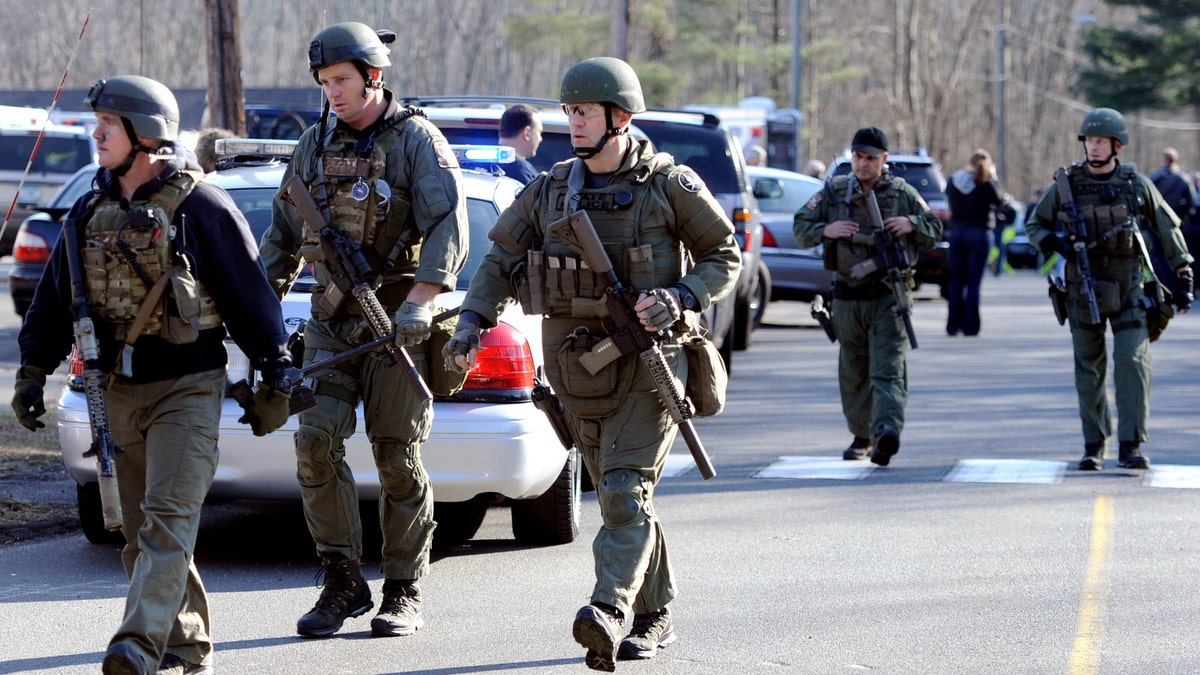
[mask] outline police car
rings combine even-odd
[[[581,465],[575,449],[565,450],[543,413],[532,405],[530,394],[542,359],[540,318],[525,316],[515,306],[500,316],[501,324],[483,334],[483,350],[462,391],[452,397],[435,399],[433,430],[421,453],[437,499],[435,544],[452,545],[472,538],[490,505],[511,504],[513,536],[523,543],[557,544],[573,541],[579,533]],[[293,416],[282,429],[264,438],[254,437],[249,427],[236,421],[243,413],[233,398],[225,398],[220,427],[220,458],[209,499],[298,499],[293,436],[298,421]],[[295,141],[231,140],[218,143],[225,157],[207,179],[226,190],[244,213],[257,240],[270,223],[271,206]],[[439,307],[458,307],[476,267],[491,246],[486,236],[501,211],[511,203],[522,185],[494,173],[494,163],[504,160],[504,149],[455,146],[460,158],[470,226],[470,256],[458,279],[458,289],[438,297]],[[59,398],[58,423],[64,462],[78,485],[79,514],[84,533],[94,543],[113,542],[114,535],[103,530],[94,460],[81,455],[91,446],[88,416],[80,382],[72,381]],[[378,500],[380,488],[370,445],[361,426],[347,442],[347,461],[354,471],[361,500]],[[283,301],[283,318],[291,331],[309,317],[311,280],[302,277]],[[252,379],[247,358],[228,340],[229,383]],[[82,366],[73,360],[72,375],[80,374]],[[467,154],[482,155],[482,159],[469,160]]]

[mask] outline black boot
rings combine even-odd
[[[338,558],[326,558],[317,576],[318,581],[324,576],[323,589],[315,606],[297,621],[297,633],[303,637],[327,637],[339,630],[345,619],[360,616],[373,607],[369,586],[361,573],[359,562]]]
[[[849,447],[843,452],[843,460],[859,460],[866,459],[872,451],[873,447],[869,439],[861,437],[855,436]]]
[[[1104,443],[1085,443],[1085,453],[1078,465],[1078,469],[1082,471],[1097,471],[1103,469],[1103,464],[1105,452],[1105,447]]]
[[[888,466],[892,457],[899,452],[900,438],[898,433],[891,429],[886,429],[874,440],[874,449],[871,455],[871,461],[879,466]]]
[[[1122,441],[1119,445],[1119,449],[1118,466],[1122,468],[1141,470],[1149,469],[1149,460],[1140,453],[1139,443],[1135,441]]]

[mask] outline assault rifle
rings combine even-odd
[[[108,531],[118,531],[122,524],[122,514],[115,465],[115,454],[123,451],[113,440],[109,424],[105,393],[106,377],[99,366],[100,352],[89,301],[86,295],[86,278],[84,270],[83,254],[78,241],[77,221],[73,217],[64,223],[62,230],[63,241],[67,256],[73,296],[71,306],[76,350],[83,364],[82,376],[93,443],[83,457],[95,456],[104,527]]]
[[[874,191],[870,189],[863,194],[856,195],[853,199],[865,202],[867,216],[874,231],[871,235],[854,234],[851,242],[873,246],[875,253],[873,257],[855,266],[852,273],[855,278],[862,278],[877,270],[882,270],[884,274],[883,280],[896,298],[895,316],[902,323],[912,349],[918,349],[918,344],[911,320],[912,302],[910,291],[901,272],[912,264],[905,243],[895,238],[884,227],[883,220]]]
[[[323,261],[331,275],[333,286],[326,289],[326,298],[335,310],[347,294],[352,295],[361,307],[367,325],[376,340],[394,332],[392,322],[376,296],[373,287],[366,277],[372,271],[360,245],[324,218],[300,177],[295,174],[281,186],[281,197],[295,206],[304,222],[317,231],[320,243],[314,259]],[[432,393],[420,375],[407,350],[393,341],[383,345],[388,354],[388,365],[400,363],[416,393],[425,401],[432,400]]]
[[[549,231],[566,240],[593,272],[599,276],[605,287],[604,303],[609,317],[618,328],[588,354],[595,358],[580,362],[594,374],[606,364],[625,354],[636,352],[651,374],[661,399],[672,419],[679,427],[688,448],[703,478],[707,480],[715,476],[715,469],[691,421],[695,407],[684,395],[681,384],[675,377],[658,343],[669,335],[651,333],[642,325],[635,309],[639,293],[621,283],[586,211],[578,211],[547,226]]]
[[[1083,290],[1086,297],[1092,325],[1101,323],[1096,294],[1096,279],[1091,268],[1088,254],[1087,229],[1086,222],[1077,204],[1075,203],[1066,171],[1061,169],[1055,173],[1055,179],[1061,201],[1067,217],[1064,223],[1064,232],[1074,251],[1074,257],[1080,276]]]

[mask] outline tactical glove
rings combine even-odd
[[[46,413],[43,397],[46,380],[46,372],[40,368],[26,365],[18,369],[15,380],[15,393],[11,403],[19,424],[32,431],[45,427],[45,424],[37,419]]]
[[[398,310],[395,316],[396,332],[396,345],[401,346],[413,346],[422,342],[431,335],[432,312],[429,307],[409,301],[405,301]]]
[[[1192,270],[1187,266],[1177,272],[1178,291],[1175,295],[1175,303],[1178,309],[1182,313],[1188,312],[1194,300],[1194,282]]]
[[[641,295],[635,307],[639,317],[648,330],[659,332],[670,327],[681,317],[682,311],[678,292],[674,289],[656,288]]]
[[[285,424],[289,415],[289,401],[291,393],[291,382],[285,377],[275,378],[273,385],[263,381],[259,381],[249,409],[238,421],[250,425],[255,436],[263,437],[277,430]]]
[[[453,372],[467,372],[474,364],[481,346],[480,339],[481,330],[478,324],[470,320],[465,320],[461,314],[456,329],[453,335],[443,348],[442,353],[446,370]],[[459,356],[464,357],[465,367],[457,362]],[[464,311],[464,315],[472,314]],[[467,318],[475,318],[471,316]]]
[[[1042,241],[1046,246],[1044,250],[1048,256],[1056,252],[1067,261],[1074,259],[1074,249],[1071,242],[1057,235],[1051,235]]]

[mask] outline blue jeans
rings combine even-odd
[[[949,303],[946,331],[950,335],[961,333],[970,336],[978,334],[980,327],[979,305],[980,301],[980,286],[989,251],[990,231],[982,228],[960,228],[950,230],[948,258],[950,268]]]

